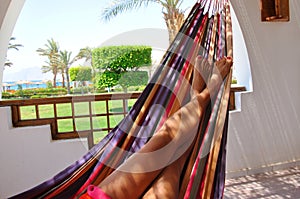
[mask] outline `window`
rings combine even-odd
[[[289,21],[289,0],[261,0],[261,20],[265,22],[288,21]]]

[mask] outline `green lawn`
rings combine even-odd
[[[79,102],[74,104],[74,116],[85,116],[80,118],[75,118],[75,123],[76,129],[80,131],[85,130],[91,130],[91,124],[89,116],[88,118],[89,112],[89,102]],[[72,117],[72,107],[71,103],[64,103],[62,104],[57,104],[57,117]],[[54,118],[54,109],[53,105],[49,104],[49,105],[38,105],[40,119],[41,118],[45,119],[48,118]],[[20,112],[21,110],[21,119],[24,120],[32,119],[36,119],[36,110],[35,106],[22,106]],[[73,131],[73,123],[72,119],[58,119],[58,132],[61,133]],[[92,114],[106,114],[106,101],[96,101],[91,103],[91,110]],[[118,113],[123,112],[123,100],[110,100],[108,104],[108,108],[110,113]],[[108,127],[107,117],[105,116],[92,117],[93,129],[100,129]],[[112,115],[109,119],[111,129],[114,127],[123,119],[123,115]],[[107,133],[105,130],[100,132],[94,132],[94,139],[96,143],[102,139]],[[135,103],[136,99],[128,99],[128,105],[129,109]]]

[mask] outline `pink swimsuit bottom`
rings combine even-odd
[[[87,189],[87,193],[81,196],[80,199],[111,199],[111,197],[110,197],[98,187],[93,185],[89,185]]]

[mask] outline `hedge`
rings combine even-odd
[[[152,62],[151,57],[152,48],[149,46],[109,46],[107,47],[95,48],[92,53],[92,56],[94,67],[100,69],[108,69],[116,71],[122,70],[126,72],[128,68],[134,68],[142,66],[147,66],[151,65]]]
[[[112,87],[120,84],[125,92],[129,86],[137,86],[141,85],[146,84],[148,80],[148,76],[147,72],[142,71],[138,71],[138,68],[144,66],[148,66],[152,64],[151,56],[152,48],[148,46],[110,46],[106,47],[97,48],[93,50],[93,61],[94,67],[101,71],[97,76],[97,83],[96,87],[100,88],[105,87]]]
[[[79,66],[75,67],[71,67],[69,70],[70,77],[71,81],[90,81],[92,78],[92,71],[91,67],[82,66]]]
[[[67,93],[67,92],[66,88],[38,88],[34,89],[26,89],[18,90],[14,93],[3,92],[2,94],[2,98],[4,99],[19,98],[42,98],[52,96],[57,96],[66,95]]]

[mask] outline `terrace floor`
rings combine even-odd
[[[275,199],[288,198],[295,199],[300,198],[300,167],[293,167],[288,169],[276,171],[268,172],[260,174],[245,176],[226,180],[226,184],[224,196],[225,199],[242,199],[246,198],[248,199],[253,198],[251,199],[262,198]]]

